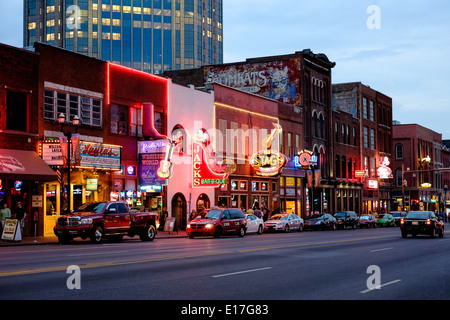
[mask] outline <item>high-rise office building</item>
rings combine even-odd
[[[33,46],[34,42],[42,42],[147,72],[158,74],[168,70],[190,69],[204,65],[223,63],[223,0],[24,0],[24,47]]]

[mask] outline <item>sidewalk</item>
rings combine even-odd
[[[36,238],[32,237],[25,237],[20,241],[14,241],[0,240],[0,247],[20,246],[35,245],[44,245],[59,244],[57,236],[51,236],[45,237],[41,236]],[[170,232],[158,231],[156,236],[155,241],[162,239],[181,238],[187,237],[186,231],[182,230],[183,231],[174,231]],[[132,241],[141,241],[138,236],[131,238],[124,235],[123,242]],[[90,239],[82,240],[81,238],[77,238],[72,241],[73,244],[84,242],[90,242]],[[104,242],[108,244],[107,240]]]

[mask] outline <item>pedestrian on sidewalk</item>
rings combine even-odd
[[[0,209],[0,213],[1,229],[3,230],[5,223],[6,219],[12,218],[11,217],[11,212],[6,202],[4,202],[4,203],[1,210]]]
[[[23,235],[24,224],[25,224],[26,211],[22,206],[22,202],[18,201],[20,202],[17,202],[16,215],[16,219],[19,220],[19,225],[21,229],[21,234]]]

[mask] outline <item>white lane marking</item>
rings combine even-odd
[[[403,280],[399,279],[393,281],[380,285],[379,288],[380,289],[385,286],[389,285],[402,281]],[[367,293],[371,291],[375,291],[379,289],[372,288],[371,289],[367,289],[359,292],[362,294],[363,294]]]
[[[217,275],[211,276],[214,278],[216,278],[228,276],[241,274],[245,273],[261,271],[270,269],[273,267],[267,267],[263,268],[255,269],[241,271],[230,273]]]
[[[82,256],[99,255],[112,254],[123,253],[127,253],[130,251],[115,251],[111,252],[104,252],[88,253],[72,254],[65,255],[71,257]]]
[[[390,248],[385,248],[372,250],[369,252],[376,252],[390,250],[395,249],[392,247],[388,247]]]

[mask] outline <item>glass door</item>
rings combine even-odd
[[[44,236],[50,236],[54,235],[53,229],[60,214],[60,194],[59,190],[60,190],[59,184],[51,183],[46,183],[44,186]]]

